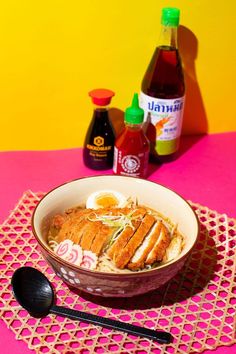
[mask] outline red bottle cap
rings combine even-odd
[[[110,104],[112,97],[116,94],[112,91],[107,89],[95,89],[89,92],[89,96],[92,98],[92,102],[96,105],[101,106],[106,106]]]

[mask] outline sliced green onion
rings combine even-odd
[[[128,226],[134,229],[134,227],[132,223],[133,221],[140,220],[140,215],[133,216],[133,215],[136,210],[137,209],[133,210],[128,214],[126,215],[122,213],[118,215],[113,215],[109,214],[105,215],[97,215],[95,211],[94,213],[94,217],[88,216],[88,220],[92,222],[100,221],[105,225],[111,227],[118,228],[117,229],[114,233],[109,243],[109,246],[111,246],[117,238],[120,233]]]

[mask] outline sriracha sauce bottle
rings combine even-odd
[[[108,169],[112,168],[113,163],[114,147],[115,136],[113,128],[109,118],[109,111],[108,107],[110,103],[112,98],[115,94],[113,91],[105,89],[96,89],[89,92],[89,95],[92,99],[94,105],[94,109],[93,116],[88,129],[85,139],[84,143],[83,156],[84,164],[88,167],[95,170],[101,170]]]
[[[115,139],[113,170],[114,174],[131,176],[145,178],[147,175],[148,170],[149,150],[149,142],[147,138],[144,133],[142,125],[143,125],[144,111],[139,107],[138,94],[135,92],[132,103],[132,106],[127,108],[125,112],[125,127],[119,136]]]
[[[159,44],[156,49],[150,62],[142,82],[140,97],[140,106],[145,110],[145,131],[151,145],[151,156],[158,161],[165,162],[170,161],[174,158],[179,146],[182,124],[182,120],[184,103],[185,87],[184,78],[181,61],[177,45],[177,33],[180,11],[176,8],[163,8],[162,13],[161,24],[162,24]]]

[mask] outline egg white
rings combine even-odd
[[[91,194],[87,199],[86,204],[86,208],[93,209],[97,209],[102,207],[99,205],[97,205],[96,200],[97,198],[104,194],[110,194],[114,196],[118,201],[118,205],[115,206],[119,208],[122,207],[124,207],[127,201],[127,199],[122,193],[112,190],[105,189],[103,190],[97,191]]]

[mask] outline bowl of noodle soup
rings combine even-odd
[[[197,240],[199,229],[198,219],[190,205],[184,198],[165,186],[139,178],[123,176],[106,175],[80,178],[61,185],[48,192],[39,202],[34,211],[32,218],[32,229],[42,254],[45,259],[55,272],[68,285],[91,294],[106,297],[129,297],[145,293],[159,287],[170,280],[176,273],[180,271]],[[102,192],[106,194],[106,204],[98,206]],[[118,200],[119,205],[115,205],[113,199]]]

